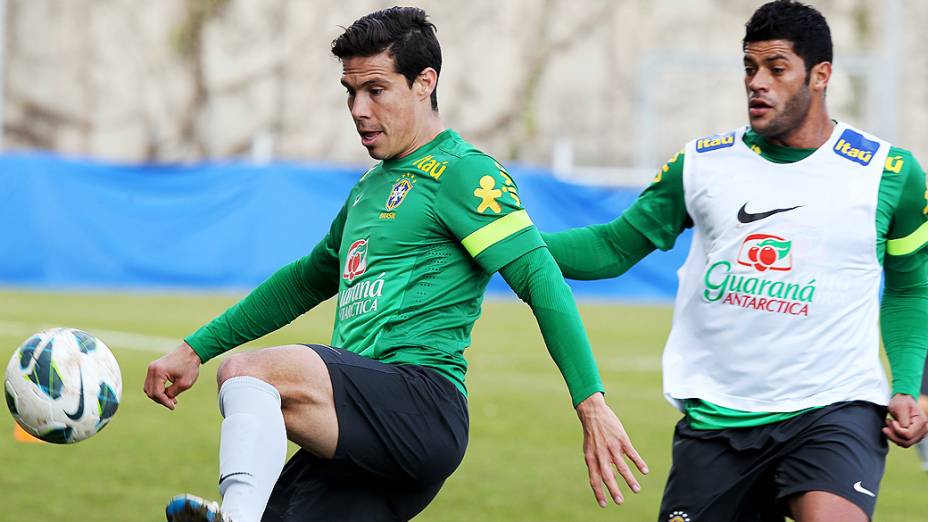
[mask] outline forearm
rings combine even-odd
[[[542,233],[552,255],[564,276],[568,278],[586,280],[612,278],[621,275],[655,249],[654,245],[643,235],[630,225],[623,216],[609,223],[594,225],[553,233]]]
[[[928,349],[928,280],[901,288],[893,288],[888,285],[884,292],[881,308],[881,325],[884,344],[892,375],[892,394],[907,394],[917,397],[920,391],[922,374]]]
[[[330,274],[331,270],[320,264],[315,252],[280,269],[260,285],[241,301],[184,339],[194,350],[203,362],[215,356],[280,328],[336,293],[338,279]]]
[[[539,248],[502,267],[500,273],[513,290],[532,308],[550,355],[559,369],[567,385],[574,406],[595,393],[605,391],[593,356],[592,350],[571,292],[558,271],[557,266],[547,249]]]

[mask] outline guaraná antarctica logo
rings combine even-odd
[[[791,242],[780,237],[767,234],[751,234],[745,238],[740,249],[737,261],[741,265],[754,267],[756,271],[763,272],[767,270],[782,271],[787,271],[791,269]]]
[[[341,321],[378,310],[379,299],[382,295],[385,282],[385,273],[381,273],[375,279],[364,279],[353,283],[366,272],[368,264],[367,257],[370,243],[365,239],[361,239],[353,242],[349,248],[345,263],[345,269],[342,276],[348,283],[347,287],[339,292],[338,299],[338,316]]]
[[[779,236],[765,234],[751,234],[745,238],[740,248],[736,264],[753,268],[753,272],[741,273],[744,269],[732,271],[733,265],[729,261],[721,260],[709,265],[704,277],[705,289],[702,296],[710,303],[720,302],[728,305],[772,313],[807,316],[815,293],[815,278],[804,284],[789,283],[778,279],[775,272],[789,272],[792,268],[792,242]]]
[[[360,239],[353,242],[350,247],[346,256],[343,278],[350,284],[359,276],[365,273],[367,266],[368,241],[365,239]]]

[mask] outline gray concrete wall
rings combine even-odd
[[[395,3],[373,0],[7,0],[4,113],[6,150],[45,149],[118,161],[192,161],[248,155],[257,136],[279,158],[367,162],[346,110],[339,63],[329,53],[330,41],[358,16]],[[761,2],[742,0],[487,0],[455,1],[423,0],[418,4],[427,10],[438,27],[445,57],[438,97],[445,122],[501,159],[548,164],[556,141],[572,143],[576,164],[653,167],[694,137],[745,123],[740,44],[744,22]],[[925,51],[928,1],[898,0],[903,15],[893,20],[890,1],[824,0],[815,3],[829,19],[835,42],[835,76],[828,95],[833,116],[882,134],[928,159],[928,55]],[[887,54],[888,34],[897,36],[898,52]],[[898,65],[897,80],[891,80],[893,57]]]

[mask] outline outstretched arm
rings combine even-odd
[[[554,233],[542,233],[543,238],[565,278],[580,280],[591,280],[617,277],[624,273],[656,248],[653,243],[629,224],[624,215],[609,223],[593,225]]]
[[[683,178],[684,157],[682,153],[676,153],[660,170],[652,182],[623,214],[611,222],[542,235],[564,276],[568,278],[586,280],[612,278],[621,275],[655,249],[668,250],[672,248],[678,235],[693,224],[687,212],[684,195]]]
[[[526,253],[500,269],[500,273],[521,299],[531,306],[550,354],[563,375],[584,431],[584,454],[589,473],[590,483],[599,504],[605,508],[607,501],[601,485],[605,484],[614,501],[621,504],[624,500],[613,471],[613,465],[631,489],[637,493],[641,488],[624,458],[630,459],[642,474],[648,472],[647,465],[634,448],[620,421],[606,404],[602,393],[604,389],[595,363],[590,345],[571,292],[558,271],[557,266],[547,248],[541,247]]]
[[[312,253],[280,269],[241,301],[187,337],[177,349],[153,362],[149,365],[144,387],[145,394],[154,401],[170,409],[176,408],[178,395],[191,387],[197,381],[200,364],[217,355],[282,327],[337,292],[339,266],[337,253],[345,217],[345,206],[333,222],[328,234],[314,249]]]

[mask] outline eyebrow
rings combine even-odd
[[[356,87],[352,87],[343,77],[339,82],[347,89],[356,89],[362,88],[371,84],[380,83],[387,83],[387,79],[380,77],[376,77],[371,79],[366,80]]]
[[[767,63],[779,60],[788,60],[788,57],[784,54],[778,52],[772,56],[765,57],[761,60],[766,63]],[[747,53],[746,52],[743,59],[746,63],[748,60],[755,62],[757,61],[754,57]]]

